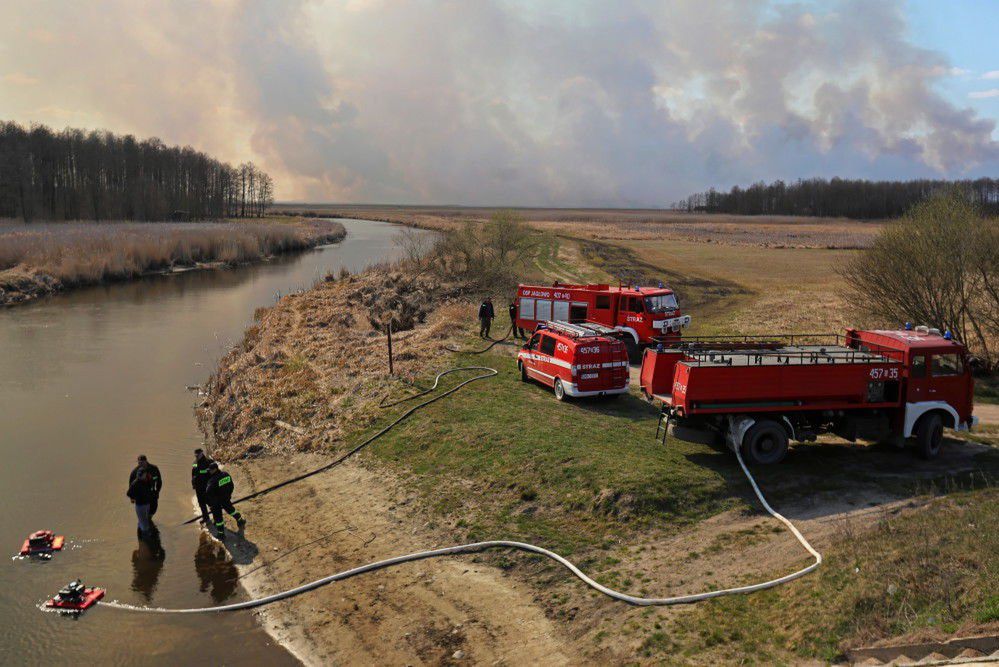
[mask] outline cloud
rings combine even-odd
[[[991,80],[999,79],[999,70],[993,70],[983,73],[980,79]]]
[[[5,83],[11,84],[15,86],[28,86],[38,84],[38,79],[23,73],[24,72],[12,72],[2,76],[2,81]]]
[[[969,98],[976,99],[983,99],[999,97],[999,88],[994,88],[986,90],[969,92],[968,96]]]
[[[493,204],[657,206],[696,190],[764,179],[830,176],[897,178],[994,173],[999,163],[994,121],[954,105],[935,88],[945,77],[964,75],[941,55],[910,43],[902,4],[840,0],[831,4],[746,2],[690,3],[677,0],[555,0],[539,5],[513,0],[402,3],[385,0],[232,0],[142,5],[119,0],[97,13],[76,2],[39,11],[14,5],[12,20],[0,27],[0,71],[18,70],[45,83],[28,91],[0,82],[0,97],[18,120],[62,121],[37,115],[44,108],[74,109],[111,129],[159,135],[166,141],[190,143],[231,161],[254,159],[276,177],[279,197],[320,200]],[[38,39],[41,34],[61,36],[57,42]]]

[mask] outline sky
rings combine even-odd
[[[189,145],[232,163],[252,161],[275,177],[277,199],[291,201],[532,206],[663,207],[693,192],[764,180],[830,177],[886,179],[999,177],[999,3],[995,0],[730,0],[300,0],[46,1],[5,3],[0,31],[0,120],[107,130]]]

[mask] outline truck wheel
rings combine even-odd
[[[939,414],[930,414],[920,419],[916,427],[915,438],[918,454],[925,459],[934,459],[939,453],[943,435],[943,424]]]
[[[561,379],[556,378],[554,384],[553,388],[556,399],[560,401],[564,401],[566,397],[565,391]]]
[[[529,380],[525,367],[522,361],[518,361],[518,367],[520,374],[520,378],[522,382],[528,382]]]
[[[788,435],[782,426],[774,421],[764,420],[757,423],[748,430],[743,438],[742,451],[748,463],[755,465],[766,465],[779,463],[786,456],[788,449]]]

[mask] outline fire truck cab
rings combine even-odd
[[[690,315],[682,315],[674,291],[660,285],[656,287],[628,286],[613,287],[606,284],[592,284],[582,285],[557,283],[549,286],[519,284],[517,295],[517,327],[532,331],[540,323],[551,320],[573,323],[596,323],[623,333],[630,356],[635,357],[642,347],[659,342],[672,342],[679,339],[681,329],[689,325]]]
[[[553,388],[556,398],[564,401],[566,397],[613,396],[627,392],[629,387],[629,364],[625,345],[614,337],[615,331],[606,327],[588,323],[549,322],[540,324],[530,339],[518,353],[518,369],[523,382],[535,380]]]
[[[973,411],[973,379],[965,346],[933,328],[908,328],[900,330],[846,330],[845,335],[748,336],[707,339],[687,339],[673,346],[646,350],[641,372],[641,387],[646,396],[662,402],[660,428],[664,435],[670,425],[707,428],[724,437],[732,448],[741,450],[750,463],[777,463],[787,453],[789,440],[814,441],[817,435],[828,431],[850,441],[863,440],[891,442],[901,447],[910,438],[921,456],[932,459],[939,453],[944,429],[969,430],[977,424]]]

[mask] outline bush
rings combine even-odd
[[[951,331],[983,361],[987,370],[996,369],[999,356],[999,219],[983,217],[962,191],[952,189],[916,206],[905,217],[885,228],[871,247],[850,262],[843,272],[851,295],[861,308],[881,320],[898,323],[909,321]]]
[[[474,289],[486,291],[507,289],[516,283],[518,274],[537,251],[538,244],[530,227],[515,213],[508,211],[497,211],[485,224],[466,221],[460,229],[443,232],[422,256],[421,265],[432,271],[443,279],[461,282]]]

